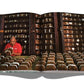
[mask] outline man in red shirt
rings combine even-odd
[[[20,44],[16,42],[16,39],[13,35],[10,40],[10,41],[11,42],[6,45],[4,50],[11,48],[13,49],[13,51],[11,55],[12,56],[20,56],[22,53],[22,48]]]

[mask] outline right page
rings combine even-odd
[[[62,55],[64,59],[65,66],[67,67],[67,70],[84,71],[84,57],[83,59],[84,55],[84,28],[83,30],[84,26],[84,15],[82,14],[65,13],[60,13],[60,22],[58,23],[62,23],[60,25],[61,34],[61,38],[63,39],[59,39],[62,41],[62,48],[61,46],[63,54]],[[59,65],[58,66],[59,68]]]
[[[37,61],[36,68],[36,70],[42,70],[40,71],[51,70],[56,70],[55,57],[56,57],[55,54],[57,52],[59,52],[59,45],[58,38],[59,40],[58,33],[58,25],[57,21],[58,23],[57,18],[57,13],[48,13],[41,15],[41,22],[40,26],[41,30],[41,36],[40,40],[41,44],[40,47],[41,55],[41,59]]]
[[[55,71],[59,70],[64,71],[62,70],[66,71],[64,70],[71,71],[84,71],[84,51],[83,53],[84,49],[84,28],[83,30],[84,24],[84,15],[82,14],[65,13],[46,13],[41,16],[41,26],[42,36],[41,38],[43,43],[42,44],[41,50],[42,56],[41,61],[42,65],[41,69],[45,71]]]

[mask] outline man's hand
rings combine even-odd
[[[12,51],[11,55],[15,55],[14,51]]]
[[[12,52],[11,56],[12,55],[20,56],[22,54],[20,53],[16,53]]]
[[[15,55],[15,53],[13,51],[11,55]]]

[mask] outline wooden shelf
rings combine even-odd
[[[71,12],[70,15],[72,16],[65,15],[70,13],[68,13],[61,13],[60,15],[61,25],[60,29],[63,31],[61,31],[62,41],[62,47],[63,47],[62,51],[67,51],[65,48],[66,47],[75,47],[74,51],[75,51],[79,50],[77,48],[78,47],[80,48],[84,46],[80,45],[84,42],[83,38],[84,40],[84,34],[79,32],[82,31],[83,33],[84,28],[83,30],[83,25],[84,21],[81,19],[84,18],[84,16],[81,14],[72,14]],[[76,41],[72,42],[66,42],[65,39],[72,39],[70,40],[74,39],[74,40],[78,39],[82,39],[83,41],[80,40],[79,42]],[[66,43],[75,43],[73,44],[78,43],[80,44],[77,46],[78,45],[70,46],[66,46],[65,47]],[[73,37],[69,38],[71,37],[65,37],[64,38],[64,34],[66,36],[68,34],[71,35],[73,35]],[[73,33],[68,33],[66,31],[66,30],[69,31],[71,31],[72,29]],[[72,24],[67,24],[64,22],[72,22]],[[70,30],[69,27],[72,27]],[[67,20],[64,19],[68,18],[67,19]],[[78,37],[75,36],[78,35]],[[80,37],[81,34],[82,37]],[[78,51],[82,52],[81,51],[81,50]],[[65,32],[67,33],[65,33],[63,32]],[[69,51],[71,50],[67,50]],[[75,24],[74,25],[74,23],[75,23]],[[64,28],[64,26],[65,26],[65,27]],[[67,26],[67,27],[66,28],[66,26]],[[75,29],[75,27],[76,27],[76,28]],[[81,27],[81,28],[80,29],[80,27]],[[76,33],[76,31],[77,31],[77,32]]]

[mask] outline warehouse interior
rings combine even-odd
[[[52,70],[59,70],[84,71],[84,16],[83,14],[79,14],[67,13],[51,12],[53,13],[48,13],[40,15],[32,13],[18,13],[10,14],[0,15],[0,54],[0,70],[37,70],[41,71]],[[4,49],[7,44],[10,43],[10,39],[13,35],[16,38],[17,42],[21,44],[22,48],[22,55],[20,56],[12,56],[9,54],[4,53]]]

